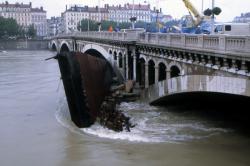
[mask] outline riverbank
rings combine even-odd
[[[47,50],[48,48],[48,40],[25,40],[21,39],[23,40],[0,40],[0,51],[3,50]]]

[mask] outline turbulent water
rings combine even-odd
[[[71,122],[63,87],[60,78],[57,62],[55,60],[47,61],[43,60],[54,55],[54,53],[46,51],[9,51],[0,53],[0,162],[4,166],[26,165],[56,165],[60,166],[77,165],[147,165],[169,165],[173,166],[186,165],[194,166],[207,165],[219,165],[246,166],[250,165],[250,138],[234,128],[223,127],[224,121],[220,119],[207,118],[193,111],[188,110],[180,111],[176,107],[169,108],[151,106],[146,103],[135,102],[129,103],[121,103],[118,108],[131,117],[131,121],[136,125],[131,132],[123,132],[117,133],[102,127],[96,123],[91,128],[79,129]]]

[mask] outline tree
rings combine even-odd
[[[210,9],[209,8],[204,11],[204,15],[206,16],[210,16],[214,14],[214,15],[218,15],[222,12],[221,8],[217,7],[214,7],[212,10]]]
[[[28,27],[27,36],[33,38],[36,36],[36,30],[33,24]]]
[[[0,37],[7,36],[5,37],[12,36],[17,36],[19,33],[20,26],[17,24],[16,20],[15,20],[12,18],[6,18],[0,17]]]
[[[208,9],[205,10],[204,13],[205,16],[211,16],[212,14],[212,10],[208,8]]]
[[[116,30],[119,29],[119,30],[122,29],[127,29],[131,27],[131,23],[127,23],[127,22],[120,23],[112,21],[103,20],[102,22],[101,20],[101,30],[104,31],[108,31],[110,27],[111,27]],[[81,26],[80,25],[79,23],[77,28],[79,31],[81,27],[81,29],[81,31],[88,31],[88,27],[89,27],[89,31],[97,31],[98,29],[98,22],[92,20],[84,19],[81,21]]]
[[[81,21],[81,26],[80,25],[80,24],[78,24],[78,28],[76,29],[80,30],[81,27],[81,29],[81,31],[89,31],[87,30],[92,31],[97,31],[98,29],[98,27],[97,22],[91,20],[85,19],[84,19]]]
[[[214,7],[216,8],[213,8],[212,12],[216,15],[218,15],[223,11],[218,7]]]

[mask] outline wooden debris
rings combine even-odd
[[[115,86],[116,85],[111,86],[110,90],[111,94],[110,95],[105,97],[105,99],[102,104],[100,109],[98,118],[101,125],[115,131],[120,132],[124,130],[128,132],[135,126],[130,122],[130,118],[126,116],[123,112],[117,109],[117,104],[118,104],[123,101],[133,101],[137,99],[138,98],[138,94],[132,93],[128,93],[132,91],[134,84],[135,83],[131,80],[123,84],[119,85]]]

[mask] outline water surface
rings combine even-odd
[[[76,166],[117,165],[132,166],[136,165],[140,166],[150,165],[161,166],[165,165],[178,166],[182,165],[199,166],[223,165],[228,166],[250,166],[250,140],[248,136],[243,135],[235,129],[222,127],[223,121],[207,119],[189,111],[175,111],[176,108],[153,107],[145,103],[136,102],[130,103],[123,103],[118,107],[131,117],[132,122],[136,124],[131,133],[126,132],[116,133],[106,129],[97,124],[87,129],[79,129],[73,125],[70,119],[67,105],[61,81],[57,63],[55,60],[47,61],[43,60],[54,55],[54,53],[47,51],[8,51],[0,54],[0,162],[1,166],[24,166],[43,165],[52,166],[65,166],[72,165]]]

